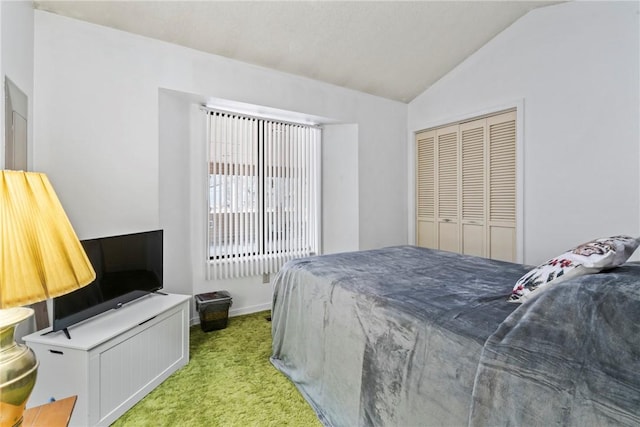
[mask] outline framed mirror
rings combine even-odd
[[[28,97],[7,77],[5,77],[5,162],[4,169],[19,170],[27,170],[27,137]]]
[[[25,93],[16,86],[9,78],[5,76],[5,144],[4,169],[28,171],[28,98]],[[48,326],[49,322],[48,310],[46,302],[42,301],[31,305],[35,312],[35,317],[20,325],[19,330],[16,330],[16,337],[20,338],[22,336]]]

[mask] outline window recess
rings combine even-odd
[[[263,275],[276,272],[289,259],[315,254],[319,251],[320,202],[320,153],[321,131],[318,127],[282,122],[218,111],[208,111],[208,180],[209,184],[208,205],[208,278],[213,279]]]

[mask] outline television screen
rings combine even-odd
[[[96,279],[87,286],[65,295],[53,299],[53,324],[52,331],[65,330],[72,325],[108,310],[120,307],[124,304],[163,287],[163,230],[153,231],[83,240],[81,242],[96,273]]]

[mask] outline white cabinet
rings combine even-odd
[[[61,332],[43,335],[47,330],[40,331],[22,338],[34,351],[40,364],[36,384],[27,406],[32,407],[73,395],[78,395],[70,426],[109,425],[174,372],[189,362],[189,304],[190,296],[170,294],[151,294],[69,328],[70,340]]]

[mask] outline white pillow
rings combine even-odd
[[[517,281],[508,300],[510,302],[521,303],[536,295],[536,291],[547,288],[550,284],[556,284],[577,276],[595,273],[620,266],[629,258],[640,244],[640,238],[636,239],[625,235],[596,239],[578,246],[562,254],[531,270]]]

